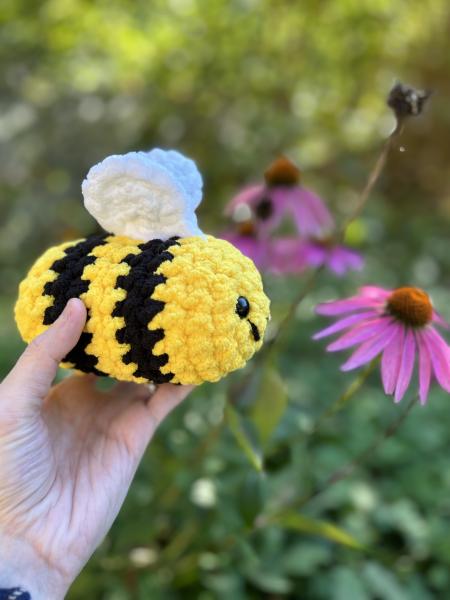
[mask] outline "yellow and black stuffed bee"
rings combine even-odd
[[[103,227],[110,232],[63,244],[49,249],[37,260],[20,286],[15,310],[16,320],[23,339],[29,342],[55,321],[70,298],[80,297],[89,311],[86,326],[77,345],[66,357],[62,366],[128,381],[163,383],[199,384],[205,381],[216,381],[229,372],[242,367],[261,345],[269,315],[269,301],[264,293],[260,276],[253,263],[226,241],[204,235],[198,227],[195,212],[202,195],[202,179],[194,163],[177,152],[157,150],[110,156],[90,170],[82,186],[85,206]]]

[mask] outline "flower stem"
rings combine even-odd
[[[362,387],[379,362],[379,358],[376,358],[369,363],[365,369],[361,371],[357,377],[353,380],[345,390],[318,418],[310,434],[311,435],[317,432],[323,422],[343,409],[347,404]]]
[[[359,217],[368,201],[370,195],[382,172],[385,166],[387,158],[395,140],[400,136],[403,130],[403,120],[397,120],[396,125],[394,129],[386,140],[376,161],[369,175],[365,186],[360,194],[356,205],[351,213],[344,222],[338,237],[342,240],[344,239],[348,227]]]

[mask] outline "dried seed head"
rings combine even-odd
[[[393,110],[398,120],[411,116],[417,116],[421,114],[427,100],[431,96],[431,91],[414,89],[413,87],[399,82],[391,90],[388,96],[387,101],[388,106]]]

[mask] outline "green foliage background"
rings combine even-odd
[[[89,167],[107,155],[157,146],[178,148],[196,159],[205,179],[205,199],[199,215],[202,226],[211,232],[223,229],[222,207],[241,184],[260,177],[264,166],[283,150],[302,166],[304,183],[324,196],[340,220],[350,211],[394,119],[385,105],[385,95],[397,78],[435,91],[426,115],[409,123],[396,148],[363,216],[351,227],[347,240],[367,255],[366,271],[339,281],[326,274],[305,301],[273,364],[258,371],[263,380],[238,403],[225,405],[226,396],[242,378],[241,372],[214,386],[203,385],[164,425],[149,449],[116,524],[69,594],[69,599],[94,598],[113,600],[156,598],[234,599],[259,598],[424,600],[450,597],[450,504],[448,396],[435,389],[426,408],[415,408],[398,434],[383,445],[354,474],[296,512],[282,509],[310,492],[369,443],[401,410],[381,393],[378,375],[374,373],[343,412],[329,419],[312,435],[316,419],[350,384],[353,375],[338,373],[339,357],[324,354],[324,345],[310,342],[311,334],[323,324],[310,310],[317,301],[352,293],[358,284],[419,285],[430,291],[437,307],[450,319],[449,294],[450,147],[449,10],[446,0],[265,0],[112,0],[3,0],[0,6],[0,63],[1,67],[0,156],[0,372],[4,375],[22,348],[11,314],[17,286],[31,261],[51,244],[92,232],[96,225],[82,207],[80,184]],[[303,282],[300,278],[266,280],[276,323]]]

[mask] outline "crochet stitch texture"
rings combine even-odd
[[[83,333],[75,349],[70,352],[62,366],[136,382],[199,384],[205,381],[216,381],[229,372],[242,367],[261,345],[269,314],[269,302],[263,291],[261,278],[253,263],[229,243],[210,236],[140,242],[127,237],[104,234],[50,248],[36,262],[20,286],[15,311],[17,324],[24,340],[28,342],[47,328],[60,314],[69,298],[78,297],[83,300],[88,310],[88,319]],[[247,298],[250,309],[245,318],[239,315],[236,308],[239,297]]]

